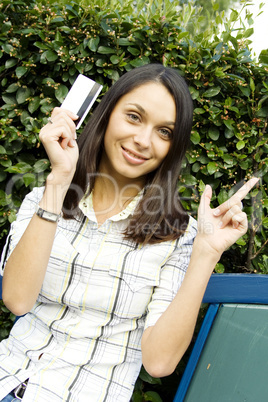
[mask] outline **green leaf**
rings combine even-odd
[[[20,152],[23,146],[22,142],[19,140],[15,140],[11,142],[5,144],[6,152],[9,155],[14,155],[14,153],[16,153]]]
[[[66,96],[69,90],[68,87],[62,84],[60,84],[60,85],[55,91],[55,95],[57,99],[60,103],[62,103]]]
[[[31,90],[28,88],[21,88],[23,87],[19,88],[16,94],[16,99],[18,103],[19,104],[23,104],[31,95]]]
[[[254,31],[254,28],[248,28],[247,30],[243,32],[243,38],[247,38],[253,35]]]
[[[2,161],[0,160],[1,167],[2,166],[6,168],[7,168],[11,167],[12,163],[10,159],[6,160],[2,160]]]
[[[251,96],[250,95],[250,89],[249,87],[239,86],[241,85],[238,86],[240,90],[243,94],[244,95],[247,97]]]
[[[40,49],[45,50],[49,49],[49,46],[46,44],[42,42],[38,41],[37,41],[33,43],[35,44],[34,45]]]
[[[16,219],[16,211],[12,210],[9,215],[8,217],[8,221],[11,223],[15,221]]]
[[[29,172],[31,170],[31,166],[29,164],[22,162],[17,163],[17,164],[6,169],[7,172],[12,173],[19,174],[23,174]]]
[[[119,46],[129,46],[133,44],[134,43],[130,41],[126,38],[119,38],[118,42]]]
[[[132,394],[131,402],[142,402],[144,401],[143,398],[141,391],[134,391],[133,396]]]
[[[35,181],[35,175],[31,173],[27,173],[23,175],[23,180],[25,184],[26,188],[27,187],[32,183]]]
[[[219,263],[217,263],[215,267],[215,272],[218,273],[223,273],[225,272],[225,268],[223,264]]]
[[[3,43],[2,46],[2,50],[3,48],[4,52],[9,54],[14,50],[13,46],[8,43]]]
[[[224,120],[224,123],[226,127],[230,130],[234,130],[233,129],[234,120],[228,119],[229,120]]]
[[[43,58],[45,57],[47,61],[52,62],[53,62],[58,59],[58,56],[56,52],[55,54],[55,52],[51,50],[48,50],[44,52],[42,56]]]
[[[211,175],[215,173],[217,170],[217,166],[215,162],[209,162],[207,166],[208,173]]]
[[[266,50],[262,50],[259,56],[259,62],[263,64],[267,64],[268,66],[268,49]]]
[[[221,88],[219,87],[215,87],[211,88],[204,92],[203,96],[206,97],[213,97],[215,96],[220,92]]]
[[[194,131],[191,132],[191,142],[196,145],[197,144],[201,143],[200,142],[200,136],[198,132],[194,130]]]
[[[232,164],[233,164],[235,160],[234,157],[228,154],[223,154],[222,159],[223,157],[224,162],[231,165]]]
[[[147,391],[144,395],[144,400],[146,401],[159,402],[163,402],[162,399],[159,394],[153,391]]]
[[[35,97],[29,102],[28,109],[31,114],[35,112],[38,108],[40,105],[40,97],[37,96]]]
[[[115,70],[111,69],[107,70],[105,68],[104,72],[106,72],[108,74],[109,78],[110,78],[115,81],[117,81],[119,78],[119,73]]]
[[[262,107],[257,113],[257,117],[266,118],[268,115],[268,107]]]
[[[200,180],[198,186],[199,191],[203,193],[205,189],[206,186],[204,182],[202,181],[204,180]]]
[[[250,76],[250,88],[253,93],[255,90],[255,85],[254,81]]]
[[[65,20],[61,17],[55,17],[57,18],[53,18],[51,21],[51,23],[65,22],[63,21]],[[54,39],[57,40],[59,39]]]
[[[218,127],[217,129],[214,125],[213,127],[210,127],[208,133],[209,136],[212,140],[217,141],[219,139],[220,133],[218,129]]]
[[[98,36],[95,38],[90,38],[90,39],[87,46],[88,46],[91,51],[96,52],[100,41],[100,38]]]
[[[70,34],[72,30],[70,27],[66,26],[62,26],[61,25],[60,30],[67,34]]]
[[[244,246],[247,244],[245,240],[241,237],[242,238],[239,238],[236,242],[237,245]]]
[[[18,64],[18,60],[14,58],[10,58],[12,59],[8,59],[5,64],[5,68],[7,69],[11,68],[17,64]]]
[[[190,89],[191,96],[193,100],[197,99],[199,96],[199,91],[195,88],[191,86],[189,86],[189,91]]]
[[[3,182],[5,179],[6,181],[7,175],[5,172],[1,171],[0,172],[0,182]]]
[[[6,155],[6,150],[1,144],[0,147],[0,154],[4,155],[5,153]]]
[[[135,56],[139,56],[140,54],[140,50],[134,47],[130,47],[130,45],[127,49],[131,54]]]
[[[143,366],[142,367],[139,376],[142,380],[143,381],[150,384],[161,384],[161,379],[153,377],[145,370]]]
[[[39,173],[44,172],[47,168],[48,170],[49,165],[49,161],[46,159],[42,159],[38,161],[34,164],[34,167],[33,165],[34,171],[35,173]]]
[[[232,22],[236,21],[239,15],[238,11],[237,11],[233,9],[229,18],[229,21]]]
[[[115,49],[111,47],[104,46],[100,46],[98,49],[98,53],[103,54],[111,54],[115,53]]]
[[[217,198],[217,199],[219,203],[220,204],[221,204],[228,200],[228,193],[225,189],[221,189],[219,194]]]
[[[18,83],[12,83],[11,86],[10,84],[6,90],[7,93],[13,93],[17,91],[19,87]]]
[[[195,108],[194,111],[195,114],[201,114],[205,113],[205,110],[202,108]]]
[[[236,147],[239,151],[240,150],[244,148],[245,146],[245,142],[242,140],[241,140],[237,142]]]
[[[121,60],[119,56],[115,55],[112,55],[110,58],[111,62],[114,64],[118,64],[120,61]]]
[[[6,94],[8,95],[2,95],[2,98],[4,102],[8,105],[16,105],[16,98],[12,95]]]
[[[149,58],[145,56],[141,56],[141,57],[135,59],[130,62],[130,64],[134,67],[139,67],[150,63],[150,62]]]
[[[193,175],[189,174],[184,174],[183,176],[184,182],[186,186],[193,186],[197,184],[197,180]]]
[[[17,67],[16,70],[16,75],[18,79],[19,77],[19,79],[24,75],[26,74],[27,70],[27,68],[23,66],[19,66],[21,67]]]
[[[268,217],[267,217],[263,219],[262,223],[265,228],[268,228]]]
[[[192,170],[195,174],[196,173],[200,170],[200,164],[201,163],[197,162],[193,164],[192,166]]]

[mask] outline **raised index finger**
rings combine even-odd
[[[249,192],[256,184],[259,180],[259,178],[254,177],[246,182],[233,196],[218,207],[214,210],[214,215],[218,216],[224,213],[235,205],[239,205],[241,202]]]
[[[249,192],[255,185],[259,180],[259,178],[252,178],[247,182],[235,193],[233,197],[237,197],[241,202]]]

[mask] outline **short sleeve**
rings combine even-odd
[[[197,232],[197,223],[191,216],[189,222],[186,232],[180,237],[177,242],[173,252],[161,270],[159,285],[155,288],[150,302],[147,309],[147,315],[145,323],[145,328],[155,325],[157,321],[167,308],[174,298],[178,291],[181,285],[188,267],[192,251],[193,242]]]
[[[9,233],[6,240],[5,245],[3,249],[0,264],[0,274],[3,275],[4,268],[7,260],[19,241],[27,227],[32,217],[36,210],[36,207],[39,203],[42,197],[44,190],[44,186],[39,188],[35,188],[25,197],[17,214],[16,219],[11,225]]]

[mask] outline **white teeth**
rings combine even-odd
[[[145,158],[140,157],[136,155],[125,149],[126,152],[133,157],[137,158],[135,159],[145,160]]]

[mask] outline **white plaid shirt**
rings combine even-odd
[[[176,294],[183,280],[190,258],[193,240],[196,234],[196,222],[191,217],[186,233],[177,240],[143,247],[123,238],[122,231],[126,228],[129,217],[133,212],[140,196],[137,196],[123,212],[110,218],[99,229],[93,209],[91,196],[79,203],[83,214],[81,219],[73,220],[60,219],[55,238],[43,285],[37,300],[32,310],[16,322],[8,339],[0,342],[0,400],[20,383],[29,377],[29,381],[23,401],[52,402],[72,401],[91,402],[126,402],[130,400],[135,382],[141,368],[141,339],[144,329],[155,324]],[[26,197],[12,226],[2,257],[2,270],[5,261],[18,242],[27,226],[43,193],[43,188],[36,188]]]

